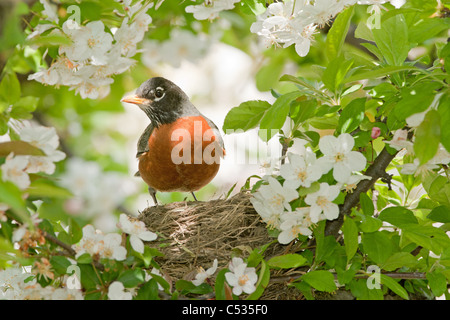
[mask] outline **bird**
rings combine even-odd
[[[133,95],[127,96],[120,101],[137,105],[148,117],[150,122],[138,140],[136,157],[139,162],[135,176],[140,176],[148,186],[149,193],[157,207],[158,203],[156,196],[156,192],[190,192],[196,202],[197,200],[194,192],[207,185],[218,173],[220,165],[220,159],[224,157],[226,153],[223,139],[217,126],[194,106],[185,92],[173,82],[162,77],[153,77],[142,83]]]

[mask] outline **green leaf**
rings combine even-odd
[[[261,120],[260,127],[264,134],[267,134],[267,142],[273,136],[271,131],[281,129],[286,120],[287,117],[290,110],[290,103],[302,95],[301,91],[294,91],[283,95],[278,98],[271,107],[267,110],[265,114]]]
[[[374,205],[372,199],[365,193],[361,193],[360,196],[360,200],[361,208],[365,216],[372,216],[374,213]]]
[[[140,269],[128,269],[130,270],[126,270],[120,274],[117,280],[123,283],[124,287],[128,288],[132,288],[144,282],[144,274],[142,270]]]
[[[225,118],[223,127],[223,131],[227,133],[227,130],[241,130],[246,131],[253,128],[257,126],[267,109],[271,108],[271,104],[266,101],[258,100],[254,100],[248,101],[242,103],[237,107],[232,108],[228,113]]]
[[[276,256],[268,260],[267,264],[272,268],[295,268],[304,265],[307,261],[304,257],[298,254],[285,254],[287,255]]]
[[[393,245],[391,239],[383,232],[378,231],[371,233],[364,233],[362,236],[362,243],[364,251],[369,257],[372,260],[379,265],[385,262],[392,253],[393,249]]]
[[[440,102],[438,107],[438,111],[440,115],[441,120],[441,124],[446,124],[450,123],[450,94],[446,94],[441,97]],[[441,142],[442,144],[449,153],[450,151],[450,126],[448,125],[442,125],[441,128]],[[446,59],[450,61],[450,56]]]
[[[381,28],[372,30],[373,36],[376,44],[388,64],[394,66],[401,66],[407,57],[410,47],[408,41],[408,28],[405,19],[403,15],[397,15],[382,22]]]
[[[223,269],[218,272],[216,276],[214,289],[215,295],[216,300],[226,300],[225,283],[225,273],[229,272],[229,270],[227,269]]]
[[[335,283],[335,279],[332,273],[328,271],[324,270],[318,270],[316,271],[311,271],[303,275],[300,279],[306,282],[317,290],[321,291],[330,292],[334,292],[337,288]]]
[[[67,268],[71,265],[72,265],[70,261],[65,257],[61,256],[52,256],[50,259],[50,263],[55,272],[59,275],[63,275],[67,273]]]
[[[450,29],[450,23],[448,19],[429,18],[425,18],[414,24],[409,30],[409,42],[418,44],[432,38],[441,32]]]
[[[435,91],[440,85],[434,82],[423,82],[418,84],[411,87],[407,87],[401,90],[401,99],[394,108],[393,111],[395,115],[398,120],[404,120],[408,117],[416,113],[423,112],[429,107],[433,100],[435,96]]]
[[[266,65],[260,68],[255,77],[257,89],[260,91],[269,91],[277,84],[279,76],[280,76],[283,70],[285,57],[284,53],[280,51],[277,55],[271,58],[270,62]]]
[[[431,200],[435,201],[442,205],[446,205],[450,207],[450,184],[447,179],[447,178],[438,174],[432,172],[428,174],[423,183],[423,185]]]
[[[412,66],[386,66],[388,67],[384,67],[369,71],[367,71],[355,74],[346,78],[345,77],[344,83],[348,83],[367,79],[373,79],[385,77],[388,75],[393,74],[404,71],[413,71],[424,72],[424,71]]]
[[[403,207],[388,207],[381,212],[378,218],[400,228],[406,225],[413,224],[417,224],[418,222],[417,218],[415,217],[413,212]]]
[[[77,264],[80,269],[80,281],[83,288],[87,291],[91,289],[97,289],[97,285],[100,285],[100,281],[99,279],[96,271],[91,264]]]
[[[18,119],[31,119],[32,117],[31,111],[32,112],[36,109],[39,98],[31,96],[30,96],[25,97],[20,98],[20,100],[15,103],[10,113],[11,118]]]
[[[0,203],[4,203],[10,206],[14,212],[20,219],[22,223],[28,223],[28,225],[32,225],[31,219],[25,204],[25,202],[22,196],[22,192],[16,185],[9,181],[4,181],[0,178]]]
[[[418,262],[416,257],[415,257],[411,254],[407,252],[397,252],[392,255],[381,265],[380,266],[381,269],[388,271],[393,271],[399,268],[406,267],[412,268],[416,266]]]
[[[68,218],[68,231],[66,232],[59,232],[58,237],[61,241],[66,243],[69,244],[75,244],[81,240],[83,233],[82,235],[82,230],[78,223],[72,218]]]
[[[9,155],[10,153],[14,153],[14,155],[25,155],[42,156],[46,154],[43,152],[38,148],[34,146],[27,142],[19,140],[15,140],[17,141],[9,141],[0,143],[0,157],[5,157]]]
[[[279,80],[280,82],[285,81],[292,82],[310,91],[315,93],[320,96],[324,95],[323,94],[322,92],[314,87],[315,86],[311,84],[305,80],[302,80],[304,79],[293,76],[294,75],[284,74]]]
[[[450,207],[443,205],[433,208],[433,209],[427,216],[428,219],[438,222],[446,223],[450,223]]]
[[[424,119],[421,124],[417,128],[415,134],[414,151],[420,161],[420,164],[424,164],[434,157],[439,147],[440,139],[440,115],[438,111],[434,110],[429,110],[426,114]]]
[[[138,300],[159,300],[158,291],[158,284],[155,279],[151,279],[139,288],[135,299]]]
[[[441,254],[446,248],[450,247],[450,240],[448,236],[444,230],[430,226],[423,226],[415,224],[410,225],[404,225],[402,229],[403,229],[403,236],[413,242],[431,251],[437,255]]]
[[[341,89],[342,84],[344,83],[344,79],[347,74],[352,66],[353,62],[352,60],[346,60],[343,56],[339,56],[333,60],[329,62],[329,63],[322,76],[322,81],[329,90],[334,93],[338,93]]]
[[[261,261],[261,268],[258,277],[258,281],[255,286],[256,286],[256,290],[245,299],[247,300],[257,300],[263,294],[266,287],[268,286],[270,278],[270,269],[265,261]]]
[[[343,225],[342,229],[344,238],[345,250],[347,257],[347,263],[352,259],[356,252],[358,248],[358,229],[353,219],[348,216],[345,216]]]
[[[316,261],[325,261],[334,254],[335,250],[337,246],[336,239],[332,236],[326,236],[324,231],[325,227],[325,220],[321,220],[314,229],[313,232],[316,239]]]
[[[73,196],[71,192],[64,188],[47,183],[42,181],[36,180],[31,183],[27,191],[31,196],[40,197],[58,198],[65,199],[71,198]]]
[[[5,101],[11,104],[13,104],[19,100],[20,99],[21,91],[19,80],[14,72],[9,72],[4,74],[4,76],[0,83],[0,97]]]
[[[390,277],[386,275],[382,274],[380,274],[380,278],[381,284],[385,285],[391,290],[402,298],[408,300],[409,300],[408,294],[406,290],[396,281]]]
[[[345,41],[346,36],[350,25],[354,10],[354,7],[352,6],[343,11],[336,17],[330,30],[328,31],[325,46],[327,57],[329,61],[333,60],[341,54],[342,47]]]
[[[83,254],[77,258],[77,263],[80,264],[90,264],[92,262],[92,258],[89,253],[85,253]]]
[[[364,119],[365,113],[365,106],[366,98],[359,98],[353,100],[343,109],[339,118],[338,126],[337,130],[341,133],[350,133],[357,129]]]
[[[426,273],[426,277],[428,281],[428,284],[433,293],[436,297],[438,297],[444,294],[447,290],[447,280],[444,274],[437,270],[434,271]]]
[[[318,104],[319,103],[315,100],[305,100],[307,101],[302,101],[293,103],[290,110],[290,117],[294,120],[294,124],[296,125],[300,124],[313,117],[317,108]]]
[[[242,11],[247,14],[250,14],[259,15],[265,12],[266,10],[265,1],[257,0],[242,0],[240,3]]]
[[[383,222],[380,219],[372,217],[373,216],[365,216],[364,215],[363,220],[359,226],[360,230],[367,233],[374,232],[378,230],[382,227]]]

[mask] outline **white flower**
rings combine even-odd
[[[98,253],[99,245],[100,240],[102,239],[102,235],[98,232],[95,229],[92,225],[85,225],[82,230],[83,235],[81,239],[78,244],[74,245],[73,248],[76,252],[75,259],[86,253],[92,256]]]
[[[91,63],[95,65],[101,65],[106,64],[106,52],[111,48],[113,39],[112,35],[104,31],[105,27],[102,21],[94,21],[90,22],[84,26],[80,26],[77,28],[69,28],[67,24],[70,20],[71,25],[73,21],[68,19],[63,26],[63,31],[70,36],[73,42],[70,46],[60,46],[60,53],[65,53],[70,60],[82,62],[88,59],[91,59]]]
[[[29,173],[34,173],[43,172],[49,174],[53,174],[55,170],[55,163],[64,159],[66,154],[56,149],[59,145],[59,138],[54,127],[32,126],[28,123],[19,131],[19,135],[22,141],[25,141],[45,152],[45,156],[27,156],[28,164],[26,171]]]
[[[416,159],[414,159],[413,163],[407,163],[403,165],[401,170],[400,173],[407,175],[414,174],[414,176],[421,176],[426,175],[429,171],[440,168],[437,164],[434,164],[429,162],[422,165],[420,165],[420,161],[417,157]]]
[[[190,5],[185,8],[186,12],[194,14],[194,18],[198,20],[204,20],[208,19],[210,21],[218,17],[220,12],[224,10],[229,10],[234,8],[234,4],[241,0],[205,0],[202,4],[198,5]]]
[[[246,262],[245,264],[241,258],[233,258],[229,266],[230,272],[225,273],[225,277],[229,285],[233,287],[232,293],[239,296],[243,292],[249,294],[253,293],[256,289],[255,285],[258,279],[254,268],[248,268]]]
[[[98,245],[99,245],[98,252],[99,250],[100,257],[108,259],[113,259],[118,261],[122,261],[126,259],[127,250],[121,245],[122,239],[121,235],[114,233],[110,233],[105,235]]]
[[[354,144],[354,139],[349,133],[345,133],[338,136],[337,138],[331,135],[322,137],[319,142],[319,148],[323,155],[317,162],[322,166],[324,174],[333,168],[333,176],[335,180],[342,183],[347,181],[353,171],[359,171],[365,168],[366,164],[366,158],[360,152],[352,151]]]
[[[394,134],[393,138],[389,141],[384,141],[385,143],[390,145],[393,148],[397,150],[401,150],[401,149],[405,148],[408,150],[412,150],[413,144],[412,142],[407,140],[408,135],[408,131],[403,129],[399,129],[394,132]]]
[[[299,234],[307,236],[311,236],[312,232],[309,228],[312,224],[310,216],[310,208],[306,207],[307,208],[296,208],[295,212],[290,212],[286,213],[281,216],[282,223],[280,224],[280,228],[282,232],[278,235],[278,239],[279,243],[283,244],[287,244],[298,237]]]
[[[0,270],[0,292],[1,292],[0,296],[2,299],[13,300],[21,300],[23,295],[24,285],[24,280],[28,278],[31,274],[26,272],[21,268],[9,268],[4,270]]]
[[[116,281],[112,283],[111,283],[108,289],[108,296],[110,300],[132,300],[132,296],[131,292],[126,291],[124,286],[122,282]]]
[[[437,152],[434,157],[430,160],[429,159],[428,164],[445,164],[445,165],[449,164],[450,160],[450,154],[445,148],[442,144],[440,144]]]
[[[24,224],[19,227],[20,228],[15,229],[13,233],[12,240],[13,242],[17,242],[21,240],[23,240],[22,239],[29,227],[28,223],[24,223]],[[39,214],[37,213],[35,213],[30,216],[30,221],[33,226],[38,226],[39,223],[43,220],[39,218]]]
[[[179,67],[182,61],[196,62],[200,58],[206,53],[207,45],[207,41],[189,31],[181,29],[174,29],[170,35],[170,39],[161,43],[159,48],[163,61],[174,67]]]
[[[55,288],[51,296],[51,300],[84,300],[83,294],[81,290],[76,289],[60,288]]]
[[[273,177],[269,177],[268,180],[269,184],[261,186],[258,191],[262,198],[271,211],[282,211],[284,207],[288,212],[291,208],[289,202],[299,197],[295,186],[285,182],[283,186]]]
[[[278,211],[273,211],[266,205],[264,200],[259,192],[258,192],[253,195],[255,196],[249,199],[257,213],[259,214],[263,221],[267,224],[269,228],[276,228],[278,229],[280,224],[281,214],[283,213],[283,209],[282,209]]]
[[[293,185],[296,189],[300,186],[307,188],[311,187],[311,183],[315,182],[320,179],[322,175],[322,171],[320,167],[314,163],[315,161],[315,155],[311,152],[312,156],[310,158],[296,154],[290,153],[289,152],[287,156],[290,162],[281,166],[280,171],[281,176],[287,180],[285,181],[293,181]]]
[[[58,23],[59,20],[57,12],[57,7],[49,2],[48,0],[40,0],[40,3],[44,6],[44,10],[42,12],[43,15],[47,17],[47,20]]]
[[[354,189],[356,189],[358,183],[363,180],[370,180],[373,178],[372,177],[360,174],[352,174],[346,182],[342,183],[341,184],[341,189],[346,190],[344,191],[352,193]]]
[[[5,163],[0,166],[3,181],[9,181],[17,185],[22,191],[30,186],[30,179],[26,171],[25,171],[28,164],[28,160],[27,157],[19,156],[14,157],[12,152],[5,158]]]
[[[144,244],[142,240],[147,241],[152,241],[156,239],[157,235],[150,231],[148,231],[144,223],[144,222],[134,219],[130,217],[125,214],[121,214],[119,218],[119,222],[117,225],[122,231],[130,235],[130,242],[133,249],[137,252],[144,253]]]
[[[332,202],[338,196],[340,191],[339,186],[333,185],[331,186],[326,183],[321,183],[319,191],[312,193],[308,194],[305,199],[305,203],[311,206],[310,211],[310,215],[312,223],[316,223],[324,218],[329,220],[333,220],[337,218],[339,214],[339,209],[338,205]]]
[[[197,286],[201,285],[204,281],[215,273],[217,269],[218,265],[218,260],[216,259],[214,259],[213,264],[213,266],[209,268],[205,271],[204,269],[200,267],[199,270],[199,271],[192,282],[195,286]]]
[[[77,66],[71,60],[66,57],[60,57],[57,61],[52,64],[47,70],[44,69],[28,76],[28,80],[34,80],[47,85],[73,85],[77,84],[82,81],[76,75]]]

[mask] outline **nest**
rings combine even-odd
[[[218,259],[219,268],[227,265],[231,260],[232,255],[238,255],[244,258],[254,249],[270,243],[273,239],[267,232],[266,224],[261,221],[260,217],[253,207],[250,201],[250,193],[242,192],[226,200],[214,200],[206,202],[196,201],[171,203],[164,206],[150,207],[142,212],[139,219],[144,222],[149,230],[157,232],[159,236],[156,241],[152,241],[149,245],[158,248],[165,256],[156,258],[163,272],[173,281],[180,279],[191,280],[195,277],[199,267],[206,269],[211,267],[214,259]],[[273,285],[275,292],[270,293],[270,284],[266,290],[264,299],[284,299],[288,298],[279,284]],[[276,243],[267,248],[265,255],[270,256],[284,253],[285,247]],[[295,289],[295,295],[299,296],[299,292]],[[283,287],[287,289],[285,283]]]

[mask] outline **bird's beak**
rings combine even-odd
[[[121,100],[121,102],[124,102],[138,105],[145,104],[151,102],[153,102],[149,99],[139,97],[136,95],[132,95],[127,97],[126,97]]]

